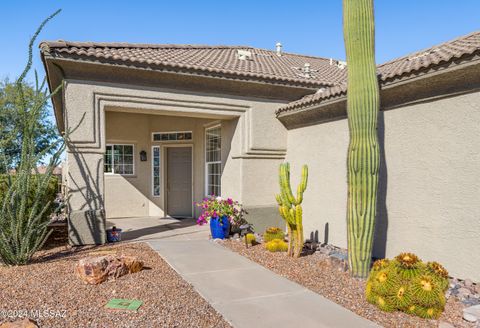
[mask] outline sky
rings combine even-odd
[[[28,40],[42,20],[57,9],[61,8],[63,12],[46,26],[38,40],[100,41],[223,45],[246,45],[274,50],[275,42],[281,42],[287,52],[341,59],[345,58],[342,29],[342,0],[336,0],[276,0],[197,1],[109,0],[27,0],[2,0],[0,10],[0,43],[2,47],[0,54],[0,77],[13,79],[20,74],[26,60]],[[480,0],[375,0],[376,47],[376,60],[378,64],[408,54],[480,29]],[[45,74],[35,47],[34,66],[41,75]]]
[[[46,26],[38,40],[100,41],[225,45],[246,45],[274,50],[275,42],[281,42],[287,52],[297,53],[339,59],[345,59],[342,29],[342,0],[295,1],[277,0],[198,1],[108,0],[62,0],[39,0],[17,1],[2,0],[0,17],[0,43],[3,49],[0,53],[0,78],[8,77],[13,78],[19,74],[25,62],[28,39],[42,20],[57,9],[62,8],[62,13]],[[480,29],[480,0],[475,0],[375,0],[376,45],[376,62],[381,63],[408,54]],[[43,69],[36,51],[34,67],[43,73]]]

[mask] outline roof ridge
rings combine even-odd
[[[53,41],[45,40],[40,42],[39,48],[46,44],[50,48],[77,47],[86,47],[109,48],[132,48],[173,49],[252,49],[264,51],[275,54],[277,52],[274,50],[246,45],[217,45],[195,44],[179,44],[143,43],[117,42],[76,41],[71,41],[59,40]],[[306,58],[329,61],[330,59],[339,60],[335,58],[329,58],[321,56],[309,55],[302,54],[291,52],[282,52],[282,55],[288,55]]]
[[[397,62],[401,60],[410,58],[417,54],[425,53],[439,47],[451,44],[458,41],[467,39],[475,35],[480,35],[480,30],[479,30],[471,32],[465,35],[460,36],[453,39],[442,42],[423,49],[409,53],[405,55],[398,57],[392,59],[386,62],[377,65],[377,69],[385,65],[391,64]]]
[[[191,44],[167,44],[141,43],[119,42],[107,42],[85,41],[69,41],[59,40],[53,41],[45,40],[40,42],[40,49],[44,44],[52,48],[75,47],[87,47],[110,48],[181,48],[214,49],[252,49],[253,47],[249,46],[245,46],[237,45],[233,46],[221,45],[213,45]]]

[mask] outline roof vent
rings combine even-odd
[[[302,68],[304,75],[304,77],[309,78],[311,77],[311,65],[309,63],[305,63],[303,69]]]
[[[347,66],[347,62],[345,61],[333,60],[335,59],[330,58],[330,66],[334,66],[334,65],[338,67],[339,69],[343,69]]]
[[[237,50],[238,59],[241,60],[252,60],[252,55],[251,51],[239,49],[240,50]]]
[[[276,52],[277,56],[282,56],[282,44],[279,42],[277,42],[276,45]]]

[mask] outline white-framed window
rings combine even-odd
[[[152,196],[157,197],[161,195],[161,150],[160,146],[153,146],[152,149]]]
[[[104,161],[104,173],[127,175],[134,175],[134,144],[106,144],[106,151]]]
[[[221,172],[222,168],[221,159],[221,125],[208,128],[205,131],[205,194],[210,195],[221,196]]]
[[[156,132],[152,133],[152,141],[185,141],[192,140],[193,136],[193,135],[192,131],[174,131],[172,132]]]

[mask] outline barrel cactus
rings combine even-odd
[[[249,244],[251,246],[256,245],[257,241],[256,242],[256,237],[255,235],[251,233],[247,233],[244,237],[245,241],[245,243],[248,247]]]
[[[443,311],[446,303],[445,292],[448,287],[448,273],[445,268],[436,262],[423,263],[415,254],[409,253],[403,253],[391,260],[384,259],[376,261],[373,265],[366,285],[365,292],[367,301],[375,305],[385,311],[393,311],[397,310],[425,318],[438,318]]]
[[[264,242],[268,242],[272,240],[277,239],[283,240],[285,238],[285,234],[283,230],[277,227],[270,227],[268,228],[267,228],[263,235],[263,238]]]
[[[297,192],[296,197],[293,195],[290,183],[290,168],[288,163],[284,163],[280,165],[279,172],[280,180],[279,178],[281,193],[276,195],[276,199],[279,206],[279,211],[282,218],[286,221],[289,240],[287,252],[289,256],[299,257],[302,251],[304,242],[303,236],[302,209],[301,204],[303,200],[303,194],[307,186],[308,174],[308,168],[305,164],[302,168],[302,172],[301,181],[297,188]]]
[[[273,252],[284,252],[288,250],[288,244],[284,241],[281,239],[274,239],[270,241],[266,243],[265,242],[265,247],[268,251]]]
[[[347,159],[348,181],[347,220],[348,238],[348,261],[351,274],[357,277],[367,277],[370,268],[373,244],[373,236],[375,228],[376,208],[380,158],[377,125],[379,106],[379,90],[374,53],[374,23],[373,0],[343,0],[343,23],[348,75],[347,88],[347,109],[350,139]]]

